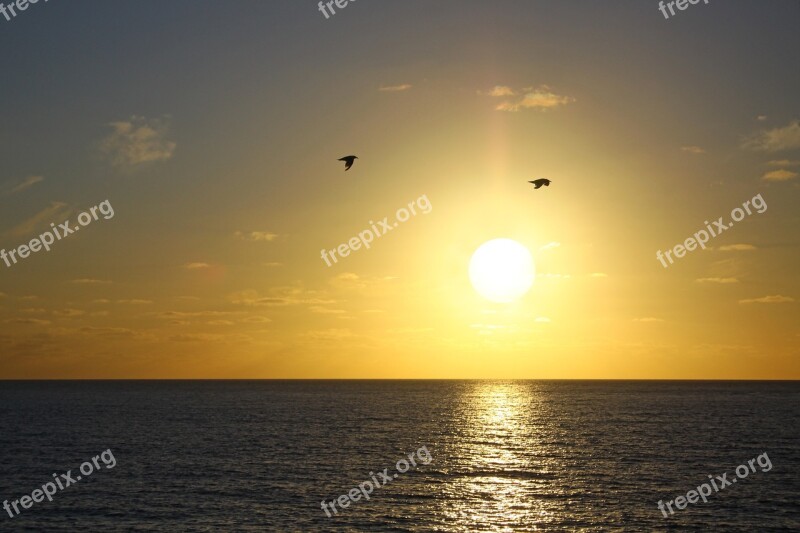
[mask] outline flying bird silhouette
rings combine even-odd
[[[528,182],[535,185],[535,189],[538,189],[543,186],[549,186],[551,182],[550,180],[546,179],[538,179],[534,181],[530,181]]]
[[[352,166],[354,162],[355,159],[357,159],[357,156],[351,155],[337,159],[340,161],[344,161],[345,163],[345,171],[349,170]]]

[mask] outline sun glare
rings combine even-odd
[[[510,239],[501,238],[485,242],[474,252],[470,261],[469,270],[470,281],[477,292],[486,299],[499,303],[511,303],[527,293],[533,284],[535,276],[534,262],[528,249],[518,242]]]

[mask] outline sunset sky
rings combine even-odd
[[[215,2],[208,0],[149,2],[83,0],[34,4],[9,22],[0,17],[0,117],[0,247],[9,251],[108,199],[115,217],[95,222],[10,267],[0,262],[0,378],[507,378],[800,379],[800,176],[800,2],[790,0],[702,2],[665,20],[654,1],[577,2],[437,0],[352,3],[326,20],[313,1]],[[531,291],[512,304],[491,303],[475,292],[466,273],[471,255],[481,243],[505,236],[530,249],[538,275]],[[424,194],[433,207],[328,268],[320,249],[332,249]],[[665,269],[655,257],[760,193],[767,206]],[[338,158],[350,154],[360,157],[346,174]],[[551,186],[534,191],[527,180],[550,178]]]

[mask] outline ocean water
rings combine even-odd
[[[101,459],[92,473],[12,518],[0,508],[0,531],[276,531],[285,532],[342,531],[444,532],[591,531],[800,531],[800,383],[507,381],[302,381],[132,382],[0,382],[0,500],[17,500],[70,469],[74,479],[81,464],[109,449],[117,465],[107,469]],[[765,453],[773,467],[764,472],[758,462],[746,477],[665,519],[656,503],[674,499],[718,475],[736,478],[735,467]],[[328,517],[320,504],[343,495],[386,468],[391,481]],[[396,462],[424,446],[431,455],[414,455],[417,465],[399,475]]]

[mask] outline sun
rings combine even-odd
[[[479,246],[472,256],[469,265],[469,275],[472,285],[479,294],[488,300],[499,303],[511,303],[527,293],[533,284],[535,277],[535,269],[532,257],[527,248],[518,242],[510,239],[502,238],[488,241]]]

